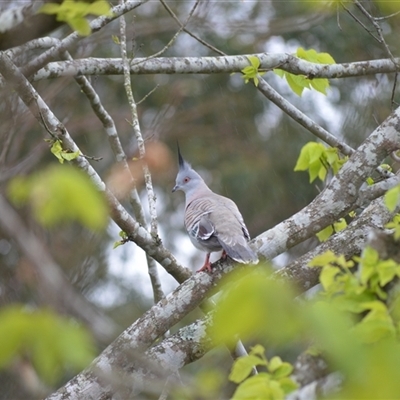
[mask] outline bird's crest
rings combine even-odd
[[[190,164],[183,159],[178,142],[177,144],[178,156],[179,164],[179,168],[180,170],[191,169],[191,168]]]

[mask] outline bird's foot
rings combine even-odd
[[[206,272],[212,273],[211,262],[210,263],[209,261],[205,263],[197,272],[208,271]]]

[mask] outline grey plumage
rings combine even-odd
[[[191,168],[190,164],[184,160],[178,148],[179,160],[179,171],[176,180],[176,184],[172,191],[180,190],[184,191],[186,199],[186,204],[184,221],[186,229],[193,244],[199,249],[207,252],[206,260],[204,265],[200,270],[205,270],[211,271],[209,259],[210,253],[223,250],[223,256],[226,254],[235,261],[242,263],[258,263],[258,258],[254,251],[249,247],[248,242],[250,238],[249,234],[239,210],[234,202],[230,199],[212,192],[198,173]]]

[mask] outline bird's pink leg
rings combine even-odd
[[[207,253],[204,265],[196,272],[200,272],[205,270],[211,273],[212,272],[210,258],[210,253]]]
[[[224,249],[221,256],[221,260],[226,260],[227,256],[227,254],[225,250]]]

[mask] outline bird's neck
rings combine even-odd
[[[213,193],[205,183],[206,182],[202,182],[195,190],[190,191],[185,194],[186,202],[186,206],[187,206],[194,200],[200,197],[206,196],[211,193]]]

